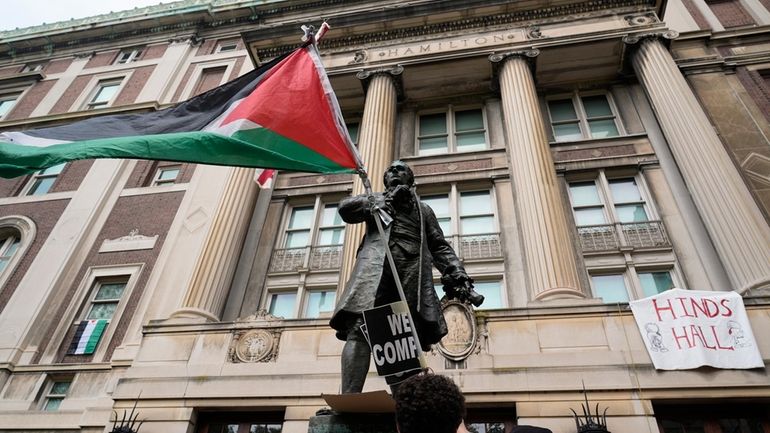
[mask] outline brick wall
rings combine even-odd
[[[33,111],[40,103],[56,82],[58,80],[46,80],[34,84],[15,105],[12,110],[8,115],[5,120],[25,119],[29,117]]]
[[[161,58],[165,54],[168,44],[161,44],[157,45],[152,45],[147,47],[144,52],[141,58],[143,60],[147,60]]]
[[[139,160],[136,165],[126,184],[126,188],[148,187],[154,178],[156,172],[159,167],[178,165],[180,166],[180,173],[174,183],[185,183],[189,182],[195,168],[196,164],[172,162],[168,161],[159,161]]]
[[[73,59],[69,58],[67,59],[62,59],[54,60],[48,63],[43,69],[44,73],[49,74],[53,74],[65,72],[72,63]]]
[[[134,103],[136,99],[144,87],[148,79],[156,67],[152,65],[135,69],[128,82],[124,84],[123,88],[112,105],[115,106],[126,105]]]
[[[111,65],[114,61],[120,50],[114,50],[112,51],[104,52],[93,55],[89,60],[85,67],[85,69],[91,68]]]
[[[0,78],[5,77],[12,76],[20,72],[23,67],[23,65],[15,65],[13,66],[12,66],[0,68]]]
[[[755,24],[753,19],[743,7],[738,0],[712,0],[707,3],[722,25],[726,28]]]
[[[58,177],[51,189],[51,192],[60,192],[77,190],[93,164],[94,160],[77,160],[66,164],[62,172]]]
[[[71,287],[66,288],[67,293],[64,299],[72,299],[78,287],[86,276],[89,267],[143,263],[144,267],[127,302],[125,310],[117,322],[113,321],[109,326],[116,326],[112,341],[100,341],[100,345],[108,344],[107,360],[111,357],[113,351],[122,340],[129,323],[135,311],[165,240],[168,231],[183,197],[183,192],[169,193],[122,197],[118,199],[89,253]],[[139,234],[146,236],[159,236],[153,249],[149,250],[123,251],[104,253],[97,252],[105,239],[115,239],[126,235],[134,228],[139,230]],[[74,327],[70,327],[63,341],[50,341],[50,337],[60,322],[52,323],[39,347],[43,348],[50,344],[59,345],[57,360],[62,363],[89,362],[92,356],[67,356],[66,351],[73,336]],[[69,305],[64,303],[51,312],[62,317]],[[32,362],[37,363],[41,355],[38,355]]]
[[[700,29],[707,29],[711,27],[701,12],[692,0],[682,0],[683,4],[694,20]]]
[[[212,39],[207,39],[199,46],[195,56],[201,56],[211,54],[215,48],[218,40]]]
[[[56,200],[31,203],[25,203],[0,206],[0,216],[20,215],[30,218],[36,225],[36,236],[26,253],[18,263],[10,277],[0,291],[0,312],[4,309],[15,290],[48,237],[51,231],[69,202],[69,200]]]
[[[172,102],[178,102],[180,99],[183,91],[192,76],[193,71],[195,67],[194,65],[189,65],[176,90],[172,99]]]
[[[67,112],[84,90],[92,75],[78,76],[70,85],[53,107],[50,112],[50,114],[58,114]]]

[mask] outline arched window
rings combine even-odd
[[[32,220],[23,216],[7,216],[5,217],[0,217],[0,288],[2,288],[34,239],[36,232],[36,226]]]

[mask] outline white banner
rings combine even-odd
[[[758,349],[744,306],[742,297],[734,292],[694,291],[674,288],[655,296],[631,302],[630,306],[655,368],[662,370],[690,369],[705,365],[718,368],[735,369],[762,368],[764,364]]]

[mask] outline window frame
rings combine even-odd
[[[613,139],[627,135],[620,117],[620,112],[610,91],[603,91],[599,90],[582,92],[577,89],[571,93],[565,93],[546,96],[545,103],[552,140],[551,144],[566,143],[585,140],[596,140]],[[555,101],[563,101],[570,100],[577,116],[577,120],[581,135],[580,140],[559,140],[553,125],[574,123],[574,121],[554,121],[551,111],[550,102]],[[608,103],[612,116],[600,116],[592,118],[588,118],[582,99],[584,97],[600,96],[604,96]],[[617,136],[598,138],[592,138],[589,122],[593,120],[607,120],[612,119],[618,132]]]
[[[10,92],[6,92],[0,93],[0,104],[5,103],[10,101],[11,103],[10,107],[6,113],[0,113],[0,122],[12,113],[18,102],[21,98],[23,92],[19,91],[12,91]]]
[[[438,156],[449,154],[473,152],[487,150],[491,149],[489,133],[488,117],[485,105],[453,105],[451,104],[441,109],[426,110],[418,112],[415,117],[415,133],[414,154],[421,157]],[[480,111],[482,119],[485,147],[484,149],[458,150],[457,141],[458,132],[456,128],[456,113],[466,111],[475,111],[476,110]],[[444,114],[445,118],[446,134],[438,134],[420,135],[420,123],[423,116],[435,115],[436,114]],[[426,153],[421,150],[421,139],[437,138],[446,135],[447,145],[444,153],[440,152]],[[469,131],[462,131],[462,133],[479,132],[479,130],[471,130]]]
[[[23,197],[30,196],[42,196],[52,193],[51,189],[55,186],[58,179],[62,174],[67,166],[67,163],[63,163],[45,169],[39,170],[31,175],[17,196]],[[42,179],[48,179],[53,178],[54,180],[48,190],[40,194],[35,194],[37,190],[32,191],[36,186],[37,182]],[[62,167],[57,173],[44,173],[45,171],[56,167]]]
[[[303,288],[302,300],[300,310],[301,314],[296,317],[307,319],[327,319],[331,317],[337,300],[337,287],[309,287],[307,288]],[[318,293],[323,292],[331,293],[335,296],[332,302],[332,309],[328,311],[319,311],[318,316],[312,317],[308,316],[308,310],[311,293]]]
[[[597,295],[593,279],[593,276],[621,275],[623,278],[627,294],[629,300],[619,303],[624,304],[636,300],[646,298],[639,274],[645,273],[664,272],[668,272],[671,278],[673,284],[672,288],[677,288],[686,289],[681,276],[681,272],[678,266],[675,262],[667,261],[649,264],[647,263],[637,265],[631,264],[624,266],[620,265],[608,267],[595,267],[587,268],[592,297],[596,299],[603,299]],[[602,302],[606,304],[613,304],[618,302]]]
[[[159,186],[172,185],[176,183],[182,173],[182,164],[175,164],[173,165],[168,165],[160,166],[156,167],[155,174],[152,181],[151,180],[150,186]],[[163,172],[171,171],[173,170],[177,170],[177,175],[173,178],[167,179],[163,179],[162,176]]]
[[[232,38],[226,39],[218,40],[215,47],[214,52],[215,54],[224,53],[228,53],[238,51],[238,45],[240,41],[238,38]],[[230,46],[233,48],[225,49]]]
[[[126,64],[134,62],[141,60],[141,57],[146,51],[145,47],[133,47],[120,50],[115,59],[112,65],[117,65]],[[126,54],[128,55],[126,58]]]
[[[45,380],[40,396],[37,403],[37,410],[44,412],[57,412],[60,410],[61,404],[66,398],[72,388],[75,379],[75,375],[60,375],[48,375]],[[68,383],[67,390],[64,394],[57,394],[53,393],[53,388],[58,383]],[[59,404],[55,410],[47,410],[48,402],[52,399],[59,399]]]
[[[41,363],[55,363],[59,354],[59,349],[64,345],[68,345],[71,341],[64,341],[70,329],[71,329],[85,319],[92,301],[98,291],[95,289],[97,280],[104,281],[121,277],[127,277],[127,283],[120,300],[110,321],[104,330],[97,348],[91,356],[91,362],[102,362],[109,346],[107,342],[111,341],[117,328],[115,324],[121,320],[144,267],[144,262],[139,264],[111,265],[94,266],[89,268],[77,288],[74,294],[70,299],[69,304],[50,340],[51,342],[45,350],[41,359]]]
[[[123,86],[126,81],[125,77],[116,77],[114,78],[106,78],[97,80],[96,84],[88,95],[82,109],[87,111],[107,108],[111,107],[120,94]],[[100,102],[95,102],[95,100],[99,95],[103,89],[108,87],[116,87],[116,91],[108,100]]]
[[[635,170],[633,172],[625,170],[616,171],[602,168],[567,179],[567,190],[569,202],[576,227],[589,227],[599,225],[630,224],[634,222],[622,222],[617,210],[617,205],[642,204],[648,221],[661,221],[656,209],[652,204],[651,195],[641,171]],[[609,181],[620,179],[633,178],[642,201],[615,202]],[[571,186],[576,183],[587,183],[592,181],[596,188],[600,203],[596,205],[576,205]],[[599,207],[601,205],[605,223],[599,224],[578,225],[575,210]]]
[[[500,234],[499,209],[498,211],[495,189],[493,185],[459,185],[455,182],[451,182],[449,192],[445,189],[439,190],[430,189],[429,191],[419,194],[421,202],[424,197],[444,196],[448,196],[449,218],[449,224],[452,231],[451,234],[444,233],[445,237],[457,237],[490,234]],[[462,233],[462,226],[461,199],[463,193],[472,193],[475,192],[489,192],[490,204],[492,212],[493,224],[493,230],[486,233],[466,234]],[[489,214],[474,214],[466,216],[473,217],[483,216]]]
[[[232,74],[236,66],[237,58],[232,58],[227,58],[212,62],[212,61],[205,62],[191,63],[193,70],[187,82],[183,83],[184,78],[180,75],[177,79],[175,88],[183,86],[183,89],[179,96],[178,101],[182,101],[190,98],[194,96],[194,92],[198,89],[199,83],[205,70],[210,69],[214,69],[220,67],[226,67],[225,72],[218,86],[224,84]]]
[[[298,201],[292,204],[288,204],[285,208],[281,224],[281,234],[277,237],[277,241],[275,249],[287,249],[328,246],[344,245],[344,232],[346,225],[343,221],[340,225],[322,226],[323,211],[327,205],[336,205],[339,209],[339,204],[345,197],[341,197],[324,195],[315,195],[312,202],[305,200]],[[294,209],[313,208],[313,213],[309,227],[297,228],[290,229],[289,226]],[[330,228],[343,228],[343,241],[338,244],[320,244],[320,239],[321,229],[327,229]],[[308,243],[302,247],[287,247],[286,243],[289,233],[299,232],[297,231],[308,231]]]
[[[3,288],[19,263],[25,255],[27,251],[34,241],[36,236],[36,225],[30,218],[19,215],[0,216],[0,235],[5,235],[6,232],[19,237],[20,243],[16,250],[0,272],[0,291]]]

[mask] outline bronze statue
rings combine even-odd
[[[426,351],[448,332],[432,279],[432,266],[436,267],[442,274],[442,282],[448,297],[466,300],[479,306],[484,297],[472,290],[472,279],[468,276],[453,249],[445,239],[435,215],[429,206],[419,201],[414,190],[414,175],[408,165],[401,161],[394,161],[383,175],[386,192],[347,198],[340,203],[339,214],[347,224],[366,223],[366,234],[358,250],[354,269],[329,323],[337,332],[337,338],[346,342],[342,354],[342,393],[361,393],[369,366],[371,354],[369,346],[360,328],[363,323],[362,312],[377,306],[400,301],[391,270],[386,260],[385,247],[390,248],[415,325],[422,348]],[[374,218],[380,218],[378,209],[383,209],[394,220],[384,227],[384,239],[379,233]]]

